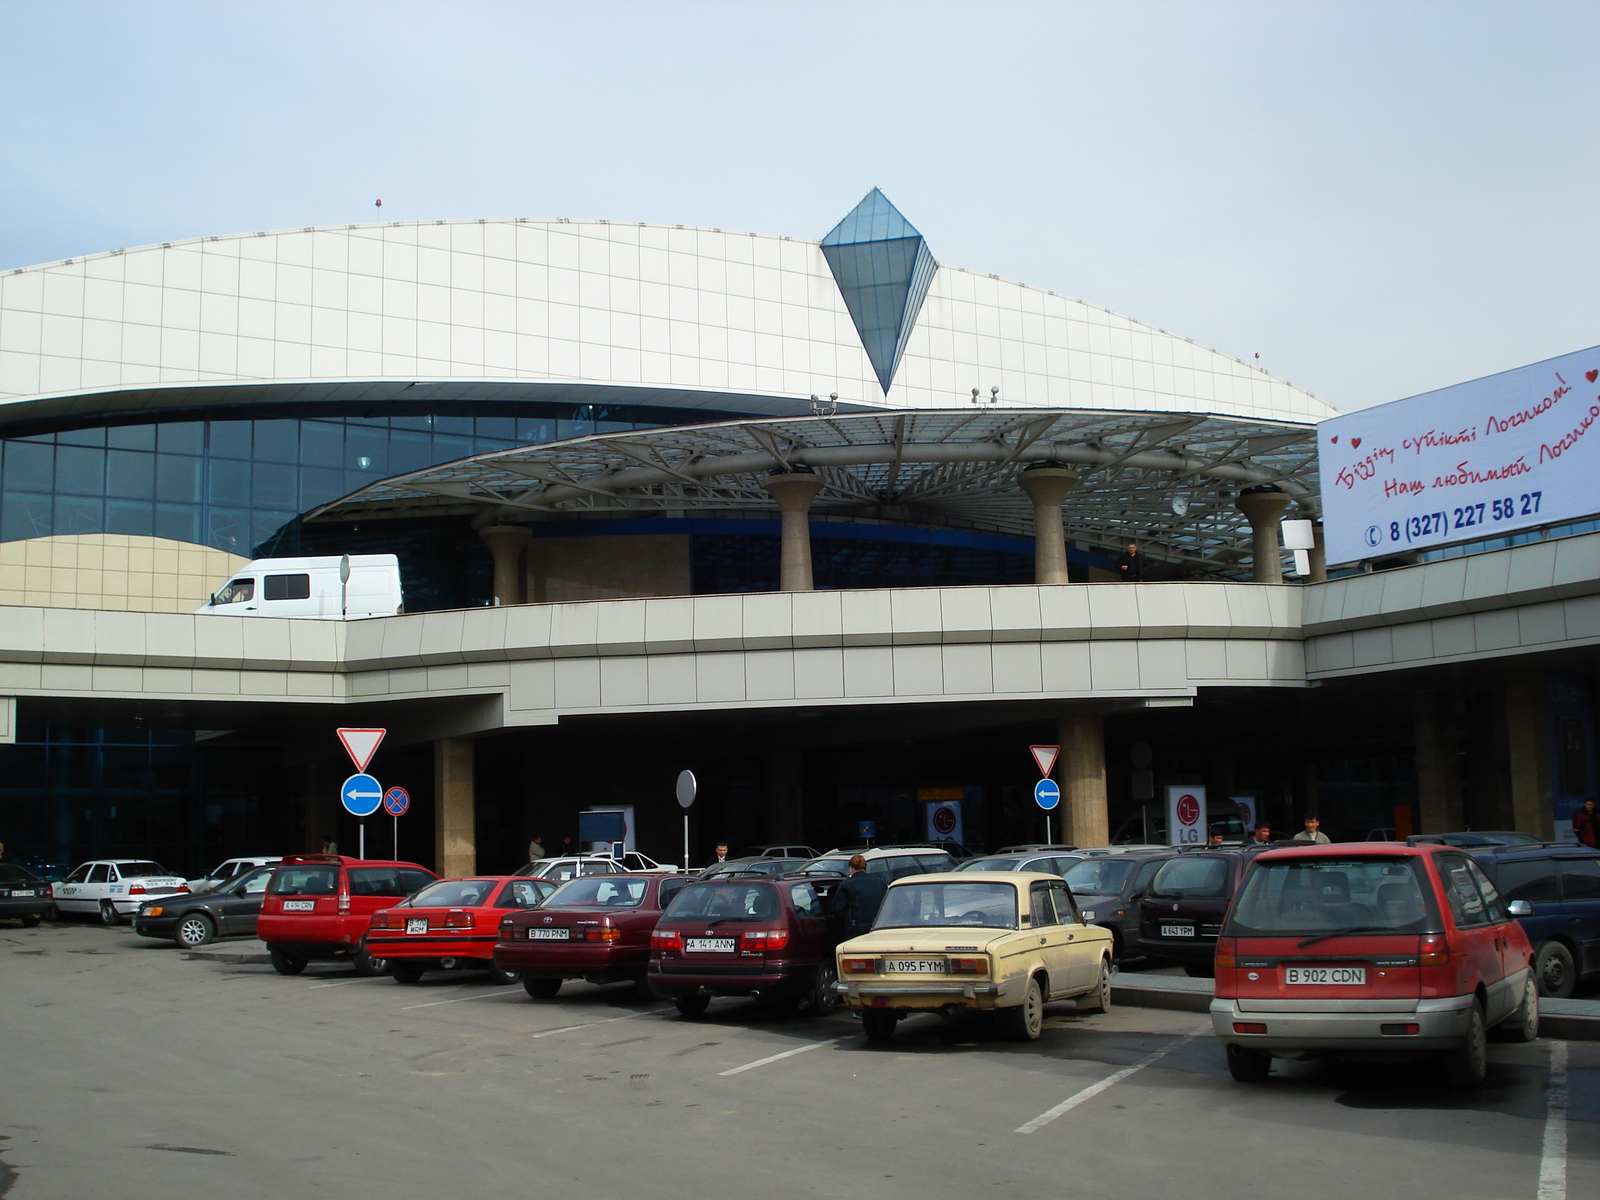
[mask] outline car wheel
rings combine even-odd
[[[836,969],[833,963],[825,962],[817,968],[810,987],[801,999],[800,1008],[810,1016],[824,1017],[830,1015],[839,1007],[839,997],[834,987],[837,977]]]
[[[562,985],[562,979],[534,978],[524,976],[523,983],[525,990],[530,997],[538,999],[552,999],[558,994]]]
[[[1078,1000],[1078,1006],[1080,1010],[1096,1013],[1104,1013],[1108,1011],[1111,1001],[1111,989],[1112,971],[1111,960],[1102,958],[1098,979],[1093,989]]]
[[[395,982],[401,984],[414,984],[420,981],[424,972],[422,964],[411,962],[395,962],[390,969],[390,974]]]
[[[1271,1054],[1250,1050],[1231,1044],[1226,1047],[1226,1056],[1229,1072],[1233,1079],[1240,1082],[1261,1082],[1269,1077],[1271,1066]]]
[[[1184,971],[1187,976],[1194,978],[1214,978],[1215,970],[1214,963],[1209,962],[1205,963],[1184,963]]]
[[[1014,1040],[1026,1042],[1038,1039],[1042,1031],[1043,1009],[1044,1000],[1038,977],[1036,976],[1028,980],[1021,1005],[1005,1010],[1004,1018],[1010,1035]]]
[[[709,1006],[710,997],[705,995],[693,994],[675,998],[673,1002],[675,1007],[681,1016],[693,1019],[704,1015]]]
[[[1450,1083],[1457,1086],[1474,1086],[1484,1082],[1487,1072],[1487,1041],[1482,1008],[1474,1002],[1470,1007],[1468,1029],[1461,1045],[1444,1056],[1445,1073]]]
[[[509,985],[519,982],[522,977],[520,972],[502,970],[494,965],[491,961],[486,971],[491,982],[500,985]]]
[[[358,949],[352,961],[354,968],[359,975],[373,977],[380,976],[387,973],[390,968],[389,960],[373,957],[367,950],[364,941]]]
[[[633,985],[636,997],[643,1001],[652,1001],[661,999],[650,982],[647,975],[641,975],[635,978]]]
[[[892,1010],[884,1009],[863,1008],[860,1013],[864,1033],[869,1040],[878,1041],[889,1041],[893,1039],[895,1027],[900,1016]]]
[[[109,927],[120,924],[121,919],[114,906],[110,901],[102,901],[99,906],[99,918],[102,924]]]
[[[274,948],[270,953],[271,962],[276,972],[282,975],[289,976],[299,975],[305,969],[306,963],[305,959],[290,955]]]
[[[1491,1031],[1491,1037],[1500,1042],[1527,1043],[1537,1040],[1539,1025],[1539,1001],[1538,988],[1531,974],[1525,983],[1521,1002],[1516,1010]]]
[[[181,918],[174,932],[174,943],[181,949],[191,949],[201,947],[209,943],[214,939],[216,931],[212,921],[202,913],[194,913]]]
[[[1535,962],[1535,974],[1540,995],[1553,998],[1570,998],[1575,990],[1577,979],[1574,962],[1571,953],[1562,943],[1549,941],[1540,946]]]
[[[31,928],[36,927],[42,922],[42,915],[38,914],[33,914],[22,917],[21,921],[24,928]]]

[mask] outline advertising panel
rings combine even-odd
[[[1206,841],[1206,795],[1204,787],[1194,786],[1168,786],[1167,791],[1168,813],[1168,843],[1175,846],[1188,845],[1203,845]]]
[[[1320,476],[1327,561],[1336,564],[1499,536],[1539,526],[1567,522],[1600,513],[1600,371],[1600,346],[1331,419],[1318,425]]]

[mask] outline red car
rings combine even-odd
[[[623,875],[586,875],[562,884],[537,911],[507,915],[500,921],[499,939],[493,950],[493,966],[504,975],[520,974],[530,996],[540,999],[554,998],[565,979],[581,978],[596,985],[631,980],[642,998],[653,997],[646,978],[651,935],[663,907],[690,879],[682,875],[632,873]]]
[[[834,951],[837,941],[824,914],[822,901],[812,881],[727,878],[689,883],[671,899],[652,936],[648,982],[657,994],[671,998],[682,1016],[702,1016],[714,996],[736,996],[767,1000],[799,1000],[810,1012],[822,1016],[836,1009]]]
[[[316,854],[285,857],[272,874],[257,922],[257,936],[266,943],[275,969],[282,975],[298,975],[310,960],[350,960],[361,974],[378,975],[388,969],[386,961],[367,952],[365,943],[370,917],[437,879],[433,873],[415,863]]]
[[[1273,1057],[1382,1056],[1409,1059],[1441,1054],[1452,1083],[1479,1084],[1486,1074],[1486,1034],[1493,1029],[1513,1042],[1537,1037],[1539,1014],[1532,948],[1516,918],[1532,912],[1527,901],[1504,902],[1472,857],[1454,847],[1376,842],[1306,846],[1265,852],[1253,859],[1228,912],[1217,946],[1213,1025],[1235,1079],[1252,1082],[1267,1077]]]
[[[428,886],[400,904],[373,914],[366,939],[369,953],[389,961],[392,978],[400,984],[416,984],[426,970],[464,968],[486,969],[498,983],[514,983],[519,973],[497,969],[491,960],[498,930],[508,910],[534,909],[557,888],[547,879],[489,876],[442,880]]]

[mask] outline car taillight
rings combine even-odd
[[[404,917],[389,913],[382,913],[374,915],[369,926],[373,929],[386,930],[400,929],[404,927]]]
[[[953,957],[948,960],[948,973],[958,975],[988,975],[989,967],[987,958],[981,957]]]
[[[515,940],[520,936],[518,928],[513,921],[508,918],[500,922],[499,933],[500,940]]]
[[[472,928],[474,923],[471,913],[448,913],[439,924],[441,928]]]
[[[787,929],[753,930],[744,931],[741,936],[741,949],[747,951],[768,951],[785,948],[789,939],[789,933]]]
[[[1237,967],[1236,950],[1236,939],[1229,937],[1219,937],[1216,945],[1214,965],[1217,969],[1231,969]]]
[[[1420,941],[1419,965],[1425,967],[1447,966],[1451,959],[1447,938],[1443,935],[1433,934],[1423,936]]]
[[[847,974],[857,974],[874,973],[876,969],[876,959],[868,957],[845,957],[841,964],[843,972]]]
[[[671,950],[682,951],[683,947],[682,933],[674,930],[656,930],[651,933],[651,949],[656,950]]]
[[[190,888],[185,884],[176,887],[176,892],[180,894],[187,894],[190,892]]]
[[[588,942],[615,942],[621,940],[621,930],[613,927],[598,927],[585,930],[584,940]]]
[[[1234,1022],[1233,1027],[1234,1032],[1244,1034],[1267,1034],[1267,1024],[1258,1022]]]
[[[128,889],[128,895],[144,895],[148,894],[146,888],[140,884],[131,884]]]
[[[351,909],[351,899],[349,891],[339,891],[337,907],[339,913],[348,913]]]

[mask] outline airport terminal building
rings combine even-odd
[[[959,839],[975,847],[1040,839],[1029,744],[1061,744],[1059,834],[1083,846],[1152,830],[1168,787],[1204,788],[1214,807],[1240,797],[1281,829],[1314,811],[1335,834],[1470,826],[1550,832],[1595,787],[1593,685],[1600,632],[1600,534],[1570,522],[1440,555],[1392,555],[1328,576],[1317,541],[1296,565],[1278,540],[1281,520],[1321,521],[1318,426],[1337,410],[1283,379],[1176,335],[1054,292],[939,263],[925,238],[875,189],[820,240],[638,222],[510,219],[383,223],[203,237],[0,271],[0,842],[43,864],[129,854],[196,871],[228,855],[356,845],[357,825],[337,804],[347,763],[335,727],[387,728],[371,772],[414,797],[405,818],[368,822],[368,846],[451,871],[514,869],[533,835],[577,837],[580,811],[628,807],[639,847],[670,862],[682,855],[674,776],[695,770],[694,856],[712,844],[921,840],[936,809],[959,814]],[[267,601],[236,617],[192,611],[255,558],[396,554],[405,612],[351,622],[274,617]],[[1142,550],[1134,581],[1122,569],[1129,542]]]

